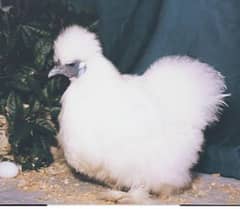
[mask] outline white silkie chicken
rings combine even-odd
[[[58,139],[63,149],[67,162],[78,171],[103,182],[115,188],[129,188],[128,193],[114,191],[114,198],[121,200],[131,195],[143,199],[142,195],[151,193],[158,194],[165,194],[186,187],[191,181],[190,169],[198,160],[198,154],[204,141],[203,131],[206,127],[218,119],[218,114],[223,107],[226,87],[222,75],[210,66],[185,56],[171,56],[157,60],[142,76],[121,75],[116,68],[102,53],[102,49],[99,42],[94,34],[79,26],[72,26],[65,29],[54,42],[54,58],[58,65],[49,73],[49,77],[62,74],[70,78],[71,83],[61,99],[62,107],[59,118],[60,128]]]

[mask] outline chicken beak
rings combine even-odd
[[[71,79],[75,77],[79,77],[83,74],[85,73],[86,69],[86,64],[82,62],[77,62],[73,65],[61,65],[55,66],[50,72],[49,71],[48,78],[50,78],[57,75],[63,75]]]
[[[77,77],[79,72],[79,69],[75,67],[64,66],[63,64],[63,66],[59,65],[60,66],[56,66],[49,72],[48,77],[49,78],[50,78],[57,75],[62,75],[68,77],[70,80],[73,77]]]
[[[62,74],[63,74],[61,69],[56,66],[52,69],[51,69],[48,75],[48,78],[50,78],[57,75]]]

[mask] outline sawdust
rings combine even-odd
[[[17,187],[22,190],[31,192],[36,191],[40,191],[46,194],[44,198],[40,198],[40,200],[45,201],[52,200],[53,202],[73,204],[76,204],[80,202],[86,203],[90,203],[95,202],[93,203],[100,204],[105,202],[96,198],[96,192],[102,188],[99,186],[94,186],[94,190],[88,191],[84,188],[82,189],[81,187],[91,186],[90,183],[84,182],[80,182],[80,180],[74,175],[72,171],[67,165],[64,159],[57,157],[57,160],[55,154],[55,162],[50,166],[46,168],[42,168],[37,171],[26,171],[21,173],[17,178],[18,182]]]
[[[26,171],[21,173],[17,178],[17,186],[20,190],[31,192],[40,191],[45,193],[44,197],[38,199],[43,202],[49,202],[61,204],[65,203],[66,204],[112,204],[112,202],[108,202],[100,199],[98,197],[100,193],[106,191],[107,188],[100,185],[97,185],[91,182],[85,182],[69,168],[63,157],[63,153],[55,148],[52,151],[54,155],[55,161],[51,166],[36,171]],[[191,187],[182,193],[166,197],[159,197],[158,199],[160,204],[189,204],[200,203],[205,204],[208,199],[213,199],[209,203],[222,204],[240,204],[240,184],[222,183],[220,174],[213,174],[208,176],[206,180],[205,177],[199,176],[194,179]],[[221,196],[217,197],[218,195],[222,195],[222,202],[217,201]],[[213,201],[215,197],[216,202]]]
[[[11,148],[11,147],[8,141],[7,131],[8,129],[8,125],[6,117],[2,115],[0,115],[0,146],[1,144],[0,149],[0,156],[3,156],[9,153]]]

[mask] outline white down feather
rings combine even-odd
[[[62,98],[62,109],[59,117],[60,127],[59,140],[69,164],[78,171],[102,181],[113,186],[135,188],[143,187],[146,191],[158,193],[162,193],[166,185],[175,188],[181,188],[187,185],[191,180],[190,169],[198,160],[198,154],[204,141],[203,132],[206,127],[218,119],[218,114],[223,104],[224,92],[226,88],[221,74],[208,65],[187,57],[173,56],[159,59],[141,76],[121,75],[111,62],[103,56],[99,42],[93,34],[78,26],[71,26],[61,33],[55,43],[55,61],[59,60],[63,64],[76,60],[85,61],[87,69],[84,75],[72,81]]]

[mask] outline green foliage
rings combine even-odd
[[[60,109],[60,105],[59,101],[62,94],[70,82],[61,76],[50,80],[47,77],[49,71],[53,65],[52,55],[53,55],[52,47],[53,41],[58,33],[66,26],[74,23],[89,26],[96,22],[96,18],[88,11],[83,8],[75,12],[71,2],[66,0],[37,1],[25,0],[26,8],[16,8],[17,5],[13,5],[13,8],[6,12],[0,8],[0,101],[0,114],[4,114],[7,117],[9,125],[9,140],[12,147],[12,152],[16,161],[22,165],[23,169],[37,169],[43,166],[47,166],[53,161],[49,147],[56,144],[55,137],[58,128],[57,119]]]

